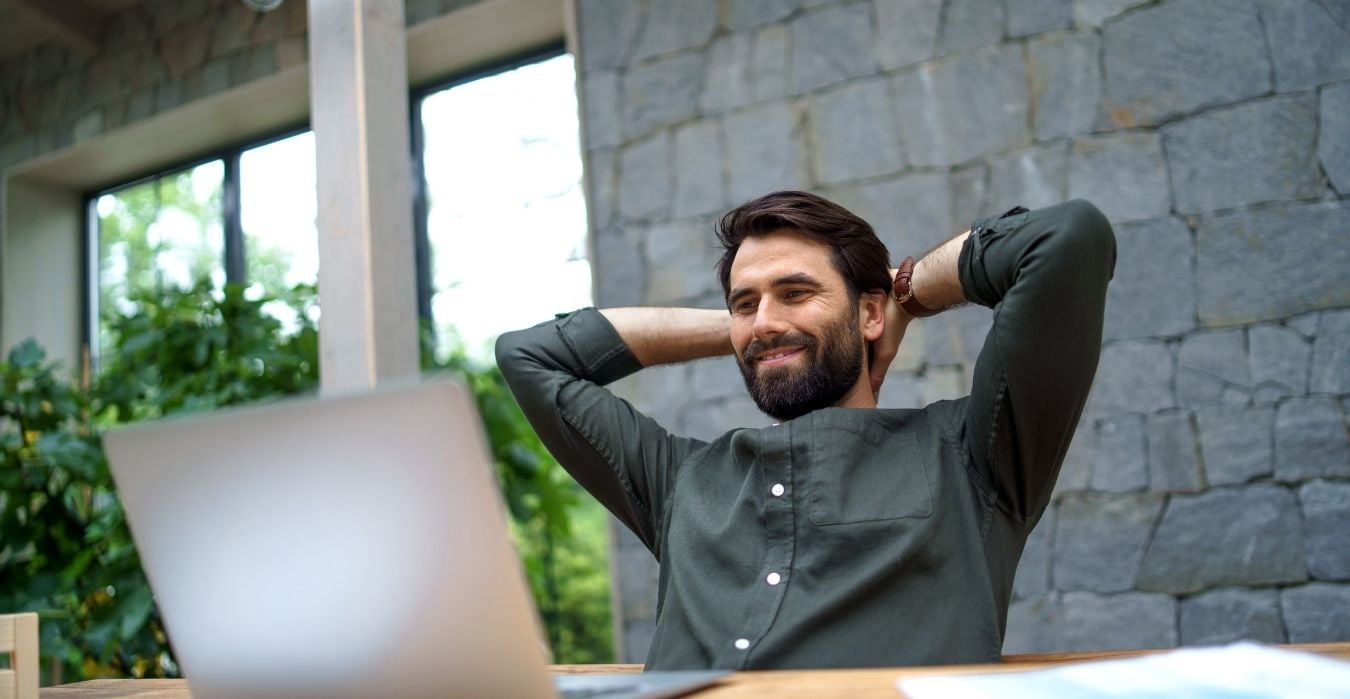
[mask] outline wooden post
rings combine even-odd
[[[316,142],[318,205],[321,386],[324,394],[368,390],[380,382],[417,376],[419,367],[411,196],[411,176],[404,10],[402,0],[308,0],[312,124]]]

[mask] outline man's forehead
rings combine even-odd
[[[769,234],[749,236],[741,243],[730,269],[731,286],[736,288],[738,279],[763,275],[774,276],[785,274],[806,273],[826,281],[838,275],[832,264],[830,247],[795,229],[781,229]]]

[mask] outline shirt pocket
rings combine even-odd
[[[910,518],[926,518],[932,513],[932,497],[924,457],[914,436],[889,434],[880,425],[865,422],[858,424],[830,424],[818,426],[814,433],[810,468],[808,509],[811,521],[817,525],[827,526]]]

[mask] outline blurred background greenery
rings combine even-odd
[[[107,334],[98,369],[76,385],[64,379],[73,373],[47,360],[43,349],[30,341],[14,348],[0,370],[0,609],[40,613],[45,683],[111,676],[164,677],[179,673],[121,509],[100,444],[100,431],[119,424],[312,392],[318,385],[318,339],[313,286],[298,286],[278,298],[245,293],[243,286],[203,280],[186,290],[149,278],[104,307]],[[556,663],[613,661],[605,515],[548,454],[519,411],[495,366],[474,360],[459,347],[433,354],[430,331],[424,333],[423,370],[454,373],[472,388],[480,408],[523,567],[545,623]],[[274,313],[280,303],[293,312]]]

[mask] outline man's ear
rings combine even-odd
[[[878,292],[864,292],[859,295],[859,326],[864,339],[869,343],[881,337],[884,330],[885,304],[888,298],[885,294]]]

